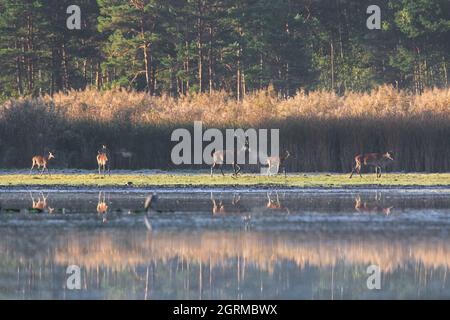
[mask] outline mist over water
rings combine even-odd
[[[103,191],[99,192],[6,192],[0,194],[0,299],[41,299],[309,299],[450,298],[450,290],[447,271],[450,264],[450,193],[445,189],[425,191],[410,189],[406,190],[319,192],[315,190],[280,192],[163,192],[154,197],[150,211],[143,210],[148,192]],[[68,265],[78,265],[81,270],[81,290],[69,290],[66,286]],[[381,290],[367,289],[367,266],[378,265],[381,271]]]

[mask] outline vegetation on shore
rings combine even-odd
[[[301,188],[314,187],[322,188],[343,187],[411,187],[434,186],[450,186],[450,174],[402,174],[398,173],[392,174],[384,174],[382,178],[377,179],[374,174],[368,174],[361,177],[348,178],[348,174],[290,174],[285,179],[283,175],[271,176],[245,174],[234,179],[229,173],[224,177],[216,175],[211,178],[208,174],[160,173],[156,174],[124,174],[100,176],[96,174],[54,174],[50,176],[46,175],[9,174],[0,176],[0,187],[12,186],[16,187],[27,186],[59,186],[63,187],[78,186],[95,187],[99,186],[122,187],[128,186],[133,187],[212,187],[216,186],[231,187],[268,187],[272,186],[285,187],[297,187]]]
[[[171,151],[176,142],[170,141],[173,130],[182,127],[192,130],[193,120],[202,120],[205,128],[279,128],[281,149],[288,149],[296,156],[286,163],[289,172],[347,172],[351,170],[354,156],[359,153],[393,151],[395,161],[391,166],[391,171],[421,172],[450,172],[450,89],[427,90],[420,96],[388,86],[382,86],[368,93],[348,93],[342,96],[326,91],[299,92],[291,98],[283,98],[270,89],[262,90],[246,96],[241,102],[224,92],[184,96],[178,99],[167,96],[156,97],[143,93],[121,90],[99,91],[95,90],[73,91],[35,99],[27,98],[9,101],[0,107],[0,168],[25,168],[31,166],[31,156],[52,151],[56,158],[49,164],[50,168],[79,168],[92,169],[96,167],[96,153],[102,144],[106,144],[111,151],[111,165],[113,169],[196,169],[203,166],[174,167],[170,157]],[[124,159],[122,151],[131,156]]]

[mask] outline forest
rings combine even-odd
[[[93,156],[101,143],[109,143],[113,150],[142,154],[139,159],[119,161],[118,166],[125,168],[170,168],[170,131],[178,127],[190,127],[195,119],[217,127],[251,127],[281,128],[282,147],[293,150],[297,156],[289,165],[290,170],[347,172],[356,153],[393,150],[396,158],[395,171],[450,171],[450,106],[449,73],[450,55],[450,0],[241,0],[76,0],[0,0],[0,167],[26,166],[33,153],[54,150],[58,155],[58,165],[62,167],[94,167]],[[81,29],[69,29],[67,7],[76,4],[81,10]],[[374,4],[380,7],[381,29],[369,29],[366,23],[371,14],[366,9]]]
[[[146,91],[152,95],[167,94],[171,96],[224,90],[241,100],[245,94],[272,86],[284,97],[293,95],[301,88],[305,90],[330,90],[342,95],[348,91],[367,91],[381,84],[386,84],[420,93],[427,87],[448,87],[450,56],[450,1],[445,0],[296,0],[78,0],[0,0],[0,91],[3,98],[27,95],[35,96],[73,89],[80,90],[90,87],[105,89],[117,87]],[[365,24],[369,16],[366,11],[370,4],[379,5],[381,12],[381,30],[369,30]],[[71,4],[79,5],[81,12],[81,30],[69,30],[65,24],[70,15],[66,11]]]

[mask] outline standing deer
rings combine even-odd
[[[231,164],[233,168],[234,172],[231,177],[237,177],[241,170],[240,166],[237,163],[237,158],[240,153],[249,151],[249,143],[247,138],[242,148],[236,152],[233,150],[219,150],[215,151],[212,155],[213,161],[211,168],[211,178],[213,175],[213,169],[218,165],[221,172],[224,177],[223,166],[228,159],[233,159]]]
[[[105,174],[106,170],[106,165],[109,160],[107,154],[108,153],[107,149],[105,145],[103,145],[101,150],[98,150],[97,159],[99,176],[103,170],[103,174]],[[110,168],[108,164],[108,173],[110,173]]]
[[[50,175],[49,169],[48,169],[47,165],[50,159],[54,159],[55,158],[53,154],[50,151],[48,155],[49,156],[43,156],[37,155],[32,158],[32,166],[30,170],[30,175],[35,166],[37,166],[38,171],[42,166],[41,176],[47,169],[47,173]]]
[[[272,156],[267,158],[266,163],[268,166],[267,172],[267,176],[269,176],[271,172],[273,167],[276,167],[276,173],[278,173],[281,166],[283,169],[283,171],[286,178],[286,170],[285,163],[287,159],[291,156],[289,151],[287,149],[284,154],[285,155],[277,156]]]
[[[375,153],[361,154],[357,155],[354,159],[355,161],[355,165],[352,170],[351,174],[349,178],[352,178],[353,174],[356,171],[362,178],[361,172],[361,168],[364,164],[364,166],[371,166],[375,167],[375,171],[377,178],[381,178],[381,168],[386,166],[389,162],[394,160],[392,157],[390,152],[384,153]]]

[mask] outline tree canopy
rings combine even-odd
[[[282,96],[292,95],[298,90],[326,89],[342,94],[346,91],[367,91],[381,84],[386,84],[420,93],[427,87],[444,87],[449,85],[448,75],[450,60],[450,2],[446,0],[381,0],[376,3],[381,9],[381,30],[369,30],[365,22],[370,15],[366,11],[373,1],[363,0],[239,0],[76,0],[0,0],[0,97],[47,94],[93,86],[102,89],[120,86],[148,92],[153,95],[167,94],[177,96],[189,93],[224,90],[232,93],[239,99],[249,92],[271,86]],[[81,30],[70,30],[66,27],[67,7],[74,4],[81,8]]]

